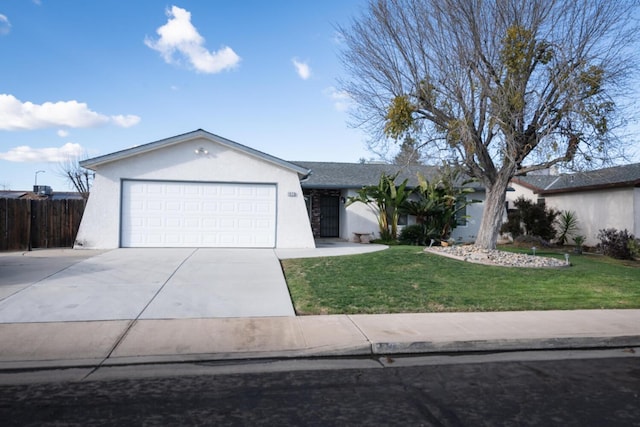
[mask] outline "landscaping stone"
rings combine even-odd
[[[473,245],[455,245],[446,247],[436,247],[426,248],[424,252],[428,252],[464,261],[483,264],[513,267],[543,268],[556,267],[566,267],[567,263],[563,260],[552,258],[528,254],[515,253],[497,250],[484,249]]]

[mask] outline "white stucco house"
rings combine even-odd
[[[239,247],[262,248],[304,248],[315,247],[300,183],[310,172],[309,170],[202,130],[192,132],[83,161],[81,166],[95,171],[95,179],[76,240],[75,248],[162,247]]]
[[[376,164],[286,161],[200,129],[195,131],[82,161],[80,166],[95,171],[95,179],[75,243],[76,248],[108,249],[122,247],[187,247],[308,248],[315,247],[315,239],[324,237],[354,240],[354,233],[370,233],[372,238],[379,237],[377,213],[359,202],[346,207],[345,201],[364,186],[377,184],[382,173],[391,174],[399,172],[398,183],[408,177],[410,186],[417,186],[417,172],[428,178],[435,176],[439,168],[432,166],[404,166]],[[468,220],[454,230],[452,237],[458,241],[471,242],[475,240],[483,212],[483,202],[467,206]],[[476,183],[468,199],[485,200],[484,188]],[[412,218],[406,218],[406,225],[416,221]]]
[[[506,193],[510,206],[520,196],[542,203],[551,208],[561,211],[574,211],[579,222],[579,234],[586,237],[585,245],[594,246],[600,242],[597,238],[599,230],[610,228],[621,230],[626,229],[637,237],[640,236],[640,163],[632,164],[578,173],[554,175],[531,175],[514,178],[510,184],[514,191]]]

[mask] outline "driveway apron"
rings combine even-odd
[[[141,319],[184,318],[278,316],[295,316],[294,311],[279,260],[272,249],[222,249],[204,248],[198,250],[185,260],[181,266],[167,282],[163,289],[140,316]]]
[[[208,318],[222,317],[293,316],[294,312],[279,262],[272,249],[127,248],[109,251],[78,262],[59,272],[44,278],[0,300],[0,323],[78,321],[136,319]]]

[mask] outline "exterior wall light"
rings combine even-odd
[[[202,147],[200,147],[195,150],[194,149],[195,154],[200,155],[206,155],[208,154],[208,150],[207,150]]]

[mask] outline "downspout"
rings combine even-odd
[[[308,181],[308,180],[311,176],[313,173],[314,172],[310,170],[309,173],[302,177],[299,181],[301,183]]]

